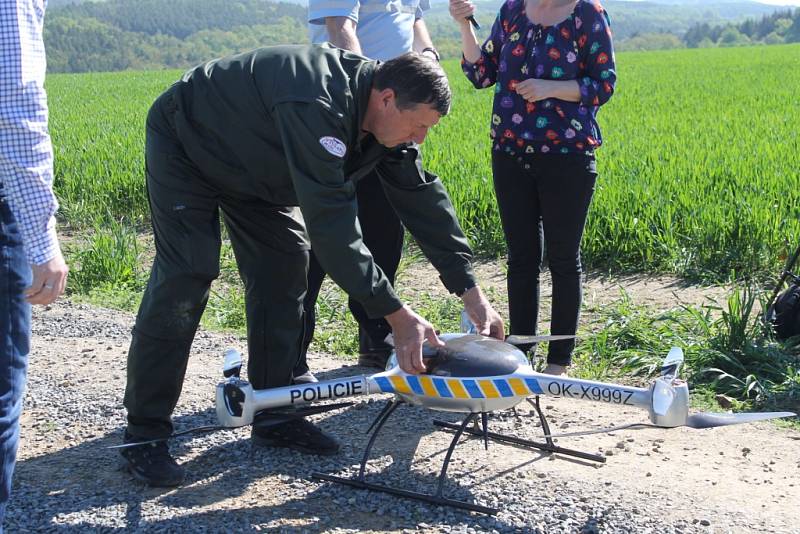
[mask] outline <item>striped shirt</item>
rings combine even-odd
[[[47,123],[48,111],[44,84],[46,64],[42,32],[46,0],[1,0],[0,5],[0,184],[17,222],[25,245],[28,262],[41,265],[56,256],[58,249],[54,215],[58,205],[52,189],[53,177],[53,154]]]

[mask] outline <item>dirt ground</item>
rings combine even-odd
[[[364,430],[381,406],[375,399],[360,399],[354,407],[314,418],[343,442],[343,453],[332,459],[311,459],[290,451],[270,454],[244,448],[249,435],[245,429],[223,432],[176,443],[172,449],[191,474],[184,488],[159,491],[144,488],[118,469],[117,453],[104,448],[119,442],[124,421],[125,360],[133,318],[130,314],[65,302],[37,311],[14,497],[8,516],[8,531],[166,531],[395,532],[419,531],[464,532],[800,532],[800,432],[768,422],[706,430],[674,429],[625,430],[557,440],[559,445],[604,456],[602,464],[495,443],[486,452],[478,439],[459,444],[449,474],[476,502],[491,503],[504,510],[491,523],[475,515],[405,504],[403,499],[328,486],[309,480],[310,470],[354,472],[366,441]],[[411,475],[432,481],[452,435],[432,429],[430,411],[405,406],[391,441],[377,447],[370,470],[405,469],[413,457]],[[243,341],[227,334],[200,332],[195,342],[176,419],[182,428],[214,422],[212,391],[219,379],[222,348],[232,344],[243,348]],[[589,306],[617,300],[621,287],[636,301],[662,310],[680,302],[697,304],[722,299],[726,289],[687,286],[669,278],[588,278],[584,297]],[[640,410],[547,397],[542,402],[555,433],[600,428],[631,422],[645,422],[648,416]],[[490,425],[497,431],[533,439],[541,433],[527,405],[521,405],[517,416],[507,413],[494,416]],[[310,358],[323,379],[370,372],[334,355],[317,354]],[[498,294],[505,292],[501,266],[483,263],[478,270],[483,285]],[[401,280],[437,280],[427,267],[412,265],[405,268]],[[529,517],[542,513],[537,523]]]

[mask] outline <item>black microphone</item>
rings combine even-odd
[[[474,17],[475,16],[470,15],[467,19],[476,30],[480,30],[481,28],[480,24],[478,23]]]

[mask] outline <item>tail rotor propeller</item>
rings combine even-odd
[[[650,415],[653,426],[670,428],[683,426],[696,429],[703,429],[795,416],[793,412],[722,413],[704,412],[688,415],[688,388],[686,383],[678,378],[679,372],[684,362],[684,354],[680,348],[673,347],[669,352],[663,363],[660,376],[655,380],[651,389],[651,402]]]

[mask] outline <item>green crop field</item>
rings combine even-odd
[[[598,152],[600,175],[584,241],[584,259],[591,268],[615,271],[670,272],[692,277],[751,277],[774,272],[800,234],[800,140],[800,45],[619,54],[618,61],[619,82],[616,96],[599,113],[606,143]],[[147,230],[147,206],[143,175],[144,120],[151,101],[181,73],[173,71],[49,76],[51,127],[56,154],[56,189],[61,202],[61,218],[71,230],[92,229],[93,239],[110,239],[120,248],[132,243],[132,234]],[[424,146],[427,163],[447,183],[464,225],[478,253],[500,255],[504,248],[491,185],[488,130],[492,91],[475,91],[466,81],[455,61],[446,63],[455,94],[453,111],[435,129]]]
[[[600,114],[606,145],[598,152],[600,175],[584,241],[584,260],[590,268],[616,272],[674,273],[691,279],[722,280],[753,278],[757,284],[777,273],[787,253],[800,238],[800,152],[798,144],[800,112],[800,45],[619,54],[617,94]],[[61,228],[71,269],[69,290],[105,304],[133,308],[142,291],[152,254],[144,179],[144,124],[149,104],[181,74],[174,71],[48,76],[51,128],[56,155],[56,191],[61,203]],[[760,295],[749,283],[743,292],[733,292],[725,309],[685,307],[654,313],[627,299],[590,314],[597,316],[575,351],[575,374],[595,378],[648,374],[673,344],[684,347],[695,384],[747,401],[795,407],[800,397],[800,374],[797,363],[798,344],[777,344],[757,319],[754,306]],[[450,191],[464,227],[478,253],[495,257],[505,250],[491,186],[488,127],[493,92],[472,90],[454,61],[445,63],[456,95],[452,112],[433,131],[424,147],[428,167],[441,176]],[[320,295],[315,350],[341,354],[355,351],[356,324],[347,312],[345,295],[333,288]],[[214,285],[204,321],[209,326],[244,331],[244,298],[230,247],[223,246],[221,281]],[[454,299],[434,299],[425,293],[411,300],[414,307],[446,332],[456,328],[460,304]]]
[[[599,119],[604,135],[604,145],[598,152],[600,175],[584,239],[584,258],[590,266],[602,269],[671,272],[693,276],[747,276],[775,269],[788,248],[800,235],[800,46],[790,46],[618,54],[618,92],[600,112]],[[488,129],[492,91],[475,91],[453,67],[450,76],[456,92],[453,116],[443,120],[424,148],[431,167],[445,179],[472,239],[481,250],[494,252],[503,248],[491,187]]]

